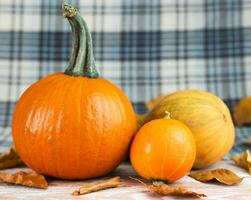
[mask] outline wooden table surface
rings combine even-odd
[[[81,199],[90,200],[96,199],[113,200],[117,199],[136,200],[144,200],[167,199],[165,200],[174,199],[183,199],[181,200],[195,199],[190,197],[163,197],[159,195],[150,193],[147,190],[144,185],[128,178],[128,176],[137,177],[136,173],[129,164],[123,164],[118,167],[116,171],[108,176],[112,177],[118,175],[122,178],[122,181],[128,186],[119,188],[109,189],[81,196],[72,196],[71,193],[84,183],[93,181],[95,180],[80,181],[49,180],[49,188],[46,190],[36,189],[19,186],[8,185],[0,182],[0,199],[9,200],[21,199],[28,200],[57,200],[55,199],[66,200],[72,199],[75,200]],[[232,161],[222,161],[211,167],[211,169],[220,168],[226,168],[232,170],[242,177],[247,177],[240,184],[233,186],[225,186],[215,183],[201,183],[187,176],[174,183],[200,193],[203,193],[208,196],[201,199],[214,200],[251,200],[251,178],[246,171],[234,166]],[[26,168],[16,168],[7,171],[12,171],[25,170],[30,171]]]

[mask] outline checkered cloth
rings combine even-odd
[[[153,0],[81,0],[70,2],[77,6],[87,22],[92,33],[96,60],[103,77],[107,78],[122,88],[132,101],[135,109],[139,113],[145,112],[144,102],[160,94],[173,92],[177,90],[189,88],[208,90],[220,96],[227,104],[231,110],[238,100],[244,96],[251,94],[251,0]],[[69,23],[62,17],[61,8],[61,1],[43,0],[9,0],[0,2],[0,130],[0,151],[11,145],[11,117],[14,105],[18,98],[29,85],[39,79],[51,73],[64,70],[67,65],[71,49],[71,35]],[[251,135],[250,127],[236,128],[237,136],[236,145],[232,153],[240,152],[245,147],[242,142]]]

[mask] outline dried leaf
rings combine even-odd
[[[144,118],[146,117],[146,115],[140,114],[136,114],[137,124],[139,129],[143,124],[144,122]],[[137,130],[135,133],[136,135]]]
[[[219,168],[221,169],[210,170],[212,171],[207,171],[191,172],[189,176],[201,182],[206,182],[214,180],[216,180],[221,183],[227,185],[232,185],[240,183],[243,179],[238,176],[233,172],[227,169]]]
[[[48,187],[48,184],[44,176],[41,175],[34,172],[29,172],[29,173],[21,171],[18,172],[13,174],[12,173],[2,172],[0,174],[0,181],[11,184],[13,184],[25,186],[38,188],[45,189]]]
[[[150,100],[145,103],[146,108],[149,110],[150,110],[162,100],[166,95],[159,95],[157,98],[153,99]]]
[[[72,195],[76,196],[89,193],[95,192],[101,190],[117,187],[121,186],[121,182],[120,177],[116,176],[118,177],[111,178],[106,180],[99,181],[94,183],[90,183],[82,186],[77,190],[72,193]]]
[[[248,145],[251,145],[251,138],[247,139],[244,143]]]
[[[235,108],[234,113],[234,117],[236,122],[238,126],[240,126],[244,124],[251,124],[251,97],[247,97],[242,99],[241,99]]]
[[[251,173],[251,152],[248,150],[244,151],[243,153],[236,155],[231,158],[235,163],[236,165],[245,169],[249,172],[250,175]]]
[[[17,153],[14,147],[12,147],[7,151],[5,152],[0,154],[0,169],[3,169],[10,168],[22,165],[24,165],[23,161],[21,159]]]
[[[148,187],[149,191],[155,193],[156,193],[167,196],[167,195],[172,196],[170,195],[181,196],[193,196],[198,198],[202,197],[206,197],[206,195],[204,194],[194,192],[184,188],[183,187],[171,186],[168,185],[163,183],[157,183],[153,182],[153,184],[149,186]]]

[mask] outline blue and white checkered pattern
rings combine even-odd
[[[139,113],[145,112],[144,102],[161,94],[173,92],[180,89],[190,88],[208,90],[220,96],[232,110],[237,101],[244,96],[251,95],[251,0],[118,0],[76,0],[70,2],[77,6],[87,22],[92,33],[96,60],[103,77],[107,78],[122,88],[132,101],[135,109]],[[42,77],[54,72],[63,71],[67,65],[71,49],[71,36],[69,23],[62,17],[61,8],[61,0],[9,0],[0,2],[0,137],[0,151],[11,145],[11,116],[16,100],[29,85]],[[237,138],[236,145],[232,152],[240,151],[244,148],[243,141],[251,136],[251,128],[237,128]]]

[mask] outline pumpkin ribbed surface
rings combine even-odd
[[[157,119],[151,121],[142,126],[136,135],[131,146],[130,152],[130,156],[131,162],[135,170],[143,177],[150,180],[175,181],[183,176],[191,169],[195,159],[196,152],[196,148],[194,139],[193,135],[187,126],[180,122],[176,120],[172,119]]]
[[[232,147],[234,143],[235,133],[234,127],[229,110],[222,100],[216,96],[208,92],[195,90],[184,90],[168,95],[157,104],[143,120],[142,124],[143,124],[153,119],[164,117],[166,111],[170,112],[171,118],[179,120],[188,126],[194,135],[197,148],[196,159],[194,165],[195,168],[203,168],[215,163],[223,157]]]
[[[126,154],[128,146],[136,128],[136,118],[130,102],[120,89],[105,79],[99,78],[93,79],[82,77],[69,76],[62,73],[58,73],[46,77],[37,82],[27,89],[18,102],[15,109],[13,119],[13,135],[15,146],[23,161],[30,167],[38,172],[46,175],[68,179],[76,179],[97,177],[111,172],[122,161]]]

